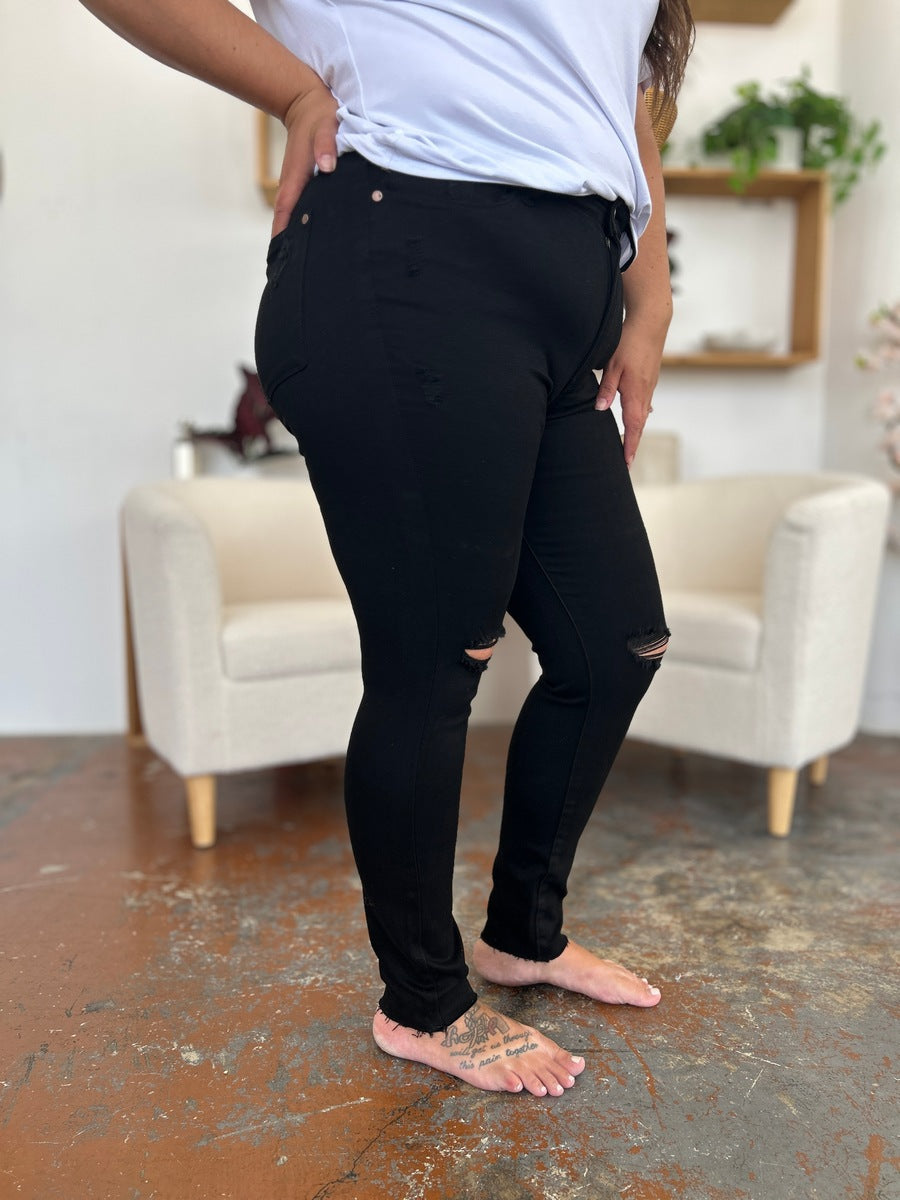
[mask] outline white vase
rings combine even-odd
[[[803,142],[802,130],[792,127],[781,127],[774,131],[777,147],[775,160],[771,163],[771,169],[782,171],[798,171],[802,169]]]
[[[189,438],[179,438],[174,441],[172,449],[172,474],[175,479],[185,479],[192,478],[196,473],[196,458],[194,442]]]

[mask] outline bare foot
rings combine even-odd
[[[614,962],[599,958],[571,940],[560,956],[546,963],[518,958],[494,949],[479,938],[475,944],[472,960],[479,973],[489,981],[509,986],[522,986],[545,983],[564,988],[607,1003],[651,1007],[659,1003],[661,996],[659,989],[651,986],[646,981]]]
[[[436,1068],[484,1090],[518,1092],[525,1090],[536,1096],[560,1095],[575,1083],[575,1078],[585,1068],[584,1058],[571,1056],[542,1034],[498,1013],[479,1001],[445,1031],[430,1034],[394,1024],[379,1009],[373,1021],[373,1035],[377,1045],[386,1053]]]

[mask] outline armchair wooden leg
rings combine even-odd
[[[216,781],[213,775],[185,777],[188,814],[191,840],[194,848],[211,848],[216,842]]]
[[[829,756],[825,755],[815,760],[810,764],[809,773],[809,780],[812,785],[819,786],[824,785],[827,779],[829,764]]]
[[[799,772],[795,769],[772,767],[768,773],[768,830],[771,835],[784,838],[790,834]]]

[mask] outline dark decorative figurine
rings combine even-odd
[[[277,454],[289,453],[290,451],[274,448],[268,426],[270,422],[279,420],[265,397],[258,374],[242,365],[239,369],[244,376],[245,386],[237,401],[234,413],[234,425],[232,429],[199,429],[186,422],[184,426],[185,435],[192,441],[216,441],[230,449],[236,456],[245,461],[250,461]],[[260,448],[260,442],[264,442],[264,448]]]

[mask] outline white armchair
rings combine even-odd
[[[343,754],[362,691],[358,635],[350,604],[332,557],[315,497],[306,480],[238,480],[231,478],[202,478],[142,485],[127,495],[122,512],[127,604],[135,679],[129,721],[131,733],[143,732],[149,745],[185,779],[192,842],[199,848],[215,843],[215,774]]]
[[[769,832],[782,837],[790,832],[799,768],[812,763],[811,782],[824,783],[828,754],[849,742],[857,728],[889,503],[888,489],[869,478],[824,474],[721,478],[635,489],[656,557],[671,637],[662,666],[633,720],[629,735],[658,744],[735,759],[769,768]]]

